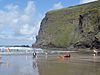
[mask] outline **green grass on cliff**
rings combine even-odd
[[[99,9],[97,8],[100,8],[99,3],[100,5],[100,1],[96,1],[94,2],[88,3],[80,5],[72,6],[71,6],[67,8],[65,8],[54,10],[47,12],[49,14],[58,13],[56,12],[64,11],[68,10],[69,12],[69,10],[74,11],[74,8],[76,10],[83,10],[84,11],[85,8],[86,10],[87,11],[95,8]],[[82,11],[81,11],[81,12],[82,12]]]
[[[94,27],[92,26],[95,25],[95,22],[96,20],[92,18],[94,17],[95,19],[96,17],[96,15],[100,15],[100,2],[98,1],[99,2],[94,2],[81,5],[69,7],[70,8],[58,9],[60,10],[55,10],[48,12],[45,18],[49,18],[48,19],[46,22],[46,23],[43,24],[42,27],[44,33],[41,35],[41,34],[38,34],[42,36],[40,36],[41,41],[42,40],[45,40],[46,42],[50,42],[58,46],[62,46],[65,47],[69,45],[71,44],[69,43],[75,43],[75,42],[80,40],[83,37],[81,36],[77,33],[77,27],[79,23],[79,15],[83,15],[85,13],[89,13],[91,11],[95,11],[97,12],[98,10],[98,13],[95,13],[94,16],[93,15],[91,16],[90,14],[90,19],[92,19],[90,25],[90,27],[86,28],[87,31],[90,30],[92,31]],[[93,20],[94,20],[95,20],[94,22]]]

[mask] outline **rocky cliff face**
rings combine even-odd
[[[85,47],[92,47],[96,44],[99,44],[100,36],[100,1],[96,1],[96,2],[89,3],[81,5],[71,7],[58,10],[56,10],[48,12],[47,13],[44,19],[42,20],[41,25],[38,36],[37,35],[37,40],[35,44],[33,44],[33,47],[67,47],[71,45],[73,45],[75,47],[80,47],[78,46]]]

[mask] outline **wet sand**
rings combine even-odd
[[[60,55],[59,54],[53,55],[48,55],[48,58],[47,56],[45,60],[45,57],[40,58],[38,62],[39,74],[42,75],[100,75],[100,65],[99,67],[100,63],[100,56],[93,56],[92,54],[86,55],[88,54],[83,54],[71,53],[71,57],[66,59],[62,59],[56,58]]]
[[[0,60],[0,75],[100,75],[100,56],[94,56],[91,54],[86,54],[80,53],[74,52],[76,53],[71,53],[71,57],[69,58],[63,59],[59,59],[58,56],[60,55],[64,55],[60,53],[59,53],[44,55],[46,54],[38,54],[37,58],[33,58],[32,55],[33,54],[27,55],[3,55],[1,59]]]

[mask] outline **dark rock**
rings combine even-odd
[[[36,43],[32,45],[34,46],[32,47],[48,47],[46,48],[51,47],[69,47],[71,45],[75,46],[73,47],[84,48],[94,48],[92,47],[98,48],[100,45],[100,1],[96,1],[96,2],[89,3],[81,5],[71,7],[58,10],[51,11],[47,13],[44,19],[42,20],[38,36],[36,38]]]

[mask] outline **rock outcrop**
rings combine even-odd
[[[42,20],[38,36],[36,38],[37,40],[35,44],[33,44],[33,47],[47,47],[45,48],[52,47],[68,47],[72,45],[75,47],[80,47],[84,48],[89,47],[89,48],[98,47],[100,47],[96,45],[100,45],[100,41],[99,43],[100,37],[100,1],[95,1],[97,2],[93,2],[85,4],[74,6],[71,7],[58,10],[56,10],[48,12],[47,13],[44,19]]]

